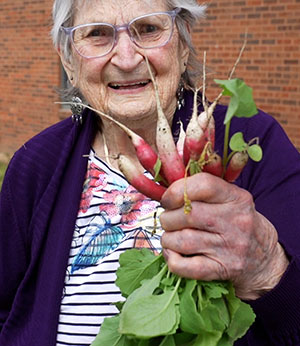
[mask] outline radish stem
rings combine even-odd
[[[223,169],[225,170],[226,165],[228,161],[228,153],[229,141],[229,137],[230,125],[231,121],[230,120],[227,124],[226,122],[225,131],[224,140],[223,157]]]

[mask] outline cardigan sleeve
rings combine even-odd
[[[61,148],[74,136],[68,135],[72,130],[72,121],[66,119],[34,137],[21,147],[14,155],[8,166],[4,179],[0,196],[0,334],[9,317],[15,321],[15,311],[21,311],[23,302],[15,299],[22,286],[33,260],[41,250],[37,245],[43,236],[42,227],[40,227],[40,232],[33,232],[33,226],[49,213],[51,206],[49,201],[49,210],[43,209],[43,213],[40,213],[39,220],[36,220],[37,210],[41,209],[40,204],[45,196],[54,196],[59,185],[53,181],[53,176],[57,176],[58,170],[63,153]]]
[[[273,119],[262,112],[258,117],[249,122],[246,133],[247,141],[259,135],[261,145],[263,149],[263,160],[258,163],[250,162],[237,183],[252,193],[255,203],[256,209],[266,217],[276,228],[279,241],[285,250],[290,261],[290,265],[277,286],[272,290],[257,300],[249,302],[257,316],[255,324],[250,330],[247,336],[249,345],[275,345],[282,346],[287,345],[291,346],[300,345],[300,157],[299,153],[290,141],[279,124]]]
[[[7,169],[0,197],[0,345],[43,345],[52,346],[55,342],[58,317],[70,244],[72,238],[86,167],[87,159],[86,155],[89,151],[92,140],[96,130],[95,122],[96,118],[85,111],[82,125],[72,122],[70,117],[50,127],[31,139],[16,152]]]
[[[14,205],[14,199],[12,195],[12,186],[11,186],[13,178],[11,175],[10,167],[8,167],[0,195],[0,333],[5,322],[10,312],[17,289],[26,271],[26,263],[28,263],[28,258],[26,251],[25,230],[18,222]]]

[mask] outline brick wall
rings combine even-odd
[[[209,68],[208,95],[211,99],[220,91],[214,87],[213,78],[226,79],[242,47],[246,30],[248,34],[248,40],[245,52],[237,68],[235,76],[244,79],[246,83],[253,88],[255,100],[258,106],[278,119],[295,145],[300,151],[300,0],[210,0],[206,20],[202,21],[195,32],[194,39],[198,48],[199,58],[202,58],[203,51],[207,51],[207,67]]]
[[[52,1],[46,0],[29,0],[25,1],[15,0],[1,0],[0,7],[0,121],[0,152],[12,153],[28,139],[45,127],[58,121],[58,106],[53,103],[58,100],[55,88],[60,85],[60,72],[57,55],[52,46],[49,33],[51,25],[50,16]]]
[[[245,30],[248,30],[248,45],[235,75],[244,79],[254,90],[254,94],[257,105],[277,118],[281,123],[296,146],[300,150],[300,0],[210,0],[206,19],[197,28],[193,38],[201,59],[203,50],[207,50],[207,67],[209,67],[208,96],[212,99],[218,92],[211,83],[212,78],[226,78],[242,46]],[[60,84],[60,67],[58,57],[52,46],[49,33],[51,24],[50,17],[52,1],[47,0],[1,0],[0,9],[0,151],[11,154],[28,139],[47,126],[58,121],[63,115],[60,107],[54,104],[59,98],[55,90]]]

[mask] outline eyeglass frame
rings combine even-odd
[[[113,50],[117,43],[118,39],[118,35],[119,31],[126,31],[131,41],[138,47],[144,49],[150,49],[162,47],[166,45],[170,40],[173,34],[174,30],[174,25],[176,17],[183,8],[178,7],[173,10],[162,12],[156,12],[147,14],[140,16],[134,18],[126,24],[118,25],[103,22],[99,22],[83,24],[77,25],[78,26],[68,27],[60,26],[60,30],[64,32],[70,40],[75,49],[78,54],[84,58],[89,59],[98,58],[103,57],[107,55]],[[160,15],[162,14],[166,14],[170,16],[172,20],[172,26],[171,30],[170,35],[167,41],[157,46],[147,47],[143,47],[137,43],[130,32],[129,27],[134,21],[151,16],[156,15]],[[85,56],[80,53],[76,47],[73,37],[73,33],[76,29],[84,27],[90,26],[93,25],[103,25],[108,26],[112,28],[114,32],[114,41],[109,51],[102,55],[92,56]]]

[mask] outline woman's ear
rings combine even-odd
[[[74,74],[75,72],[74,67],[71,58],[67,60],[63,52],[59,49],[58,51],[59,57],[60,55],[61,62],[67,75],[70,82],[74,87],[75,76]]]
[[[186,68],[190,52],[190,50],[187,44],[182,42],[180,39],[181,58],[181,74],[183,74],[186,70]],[[190,27],[187,23],[186,26],[187,30],[190,34]]]
[[[188,60],[190,51],[189,52],[189,47],[186,45],[181,44],[182,48],[181,55],[181,62],[180,66],[181,70],[181,74],[183,74],[186,70]]]

